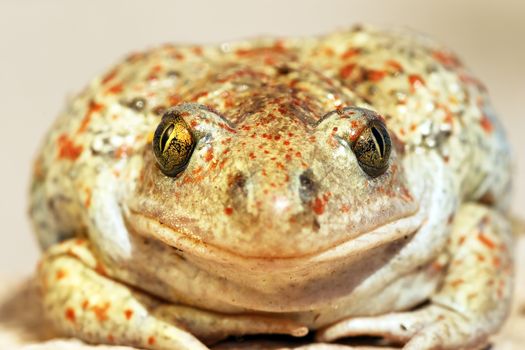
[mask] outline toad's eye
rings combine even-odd
[[[153,150],[158,165],[160,169],[165,175],[174,177],[182,171],[186,166],[192,154],[195,143],[194,137],[189,127],[181,116],[170,113],[165,115],[156,130],[153,139]]]
[[[378,120],[372,120],[369,124],[361,133],[357,139],[352,145],[352,149],[361,168],[371,177],[376,177],[382,174],[387,170],[389,158],[391,151],[391,140],[386,128],[382,122]]]

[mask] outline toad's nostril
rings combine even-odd
[[[230,177],[228,182],[229,186],[229,190],[231,194],[238,195],[246,196],[247,193],[246,188],[246,177],[242,172],[238,172]]]
[[[314,178],[314,174],[310,168],[302,173],[299,177],[299,194],[300,198],[303,203],[309,203],[312,199],[316,197],[318,189],[318,185]]]

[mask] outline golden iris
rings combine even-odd
[[[376,177],[382,174],[388,169],[390,153],[391,153],[391,139],[386,128],[382,122],[378,120],[374,120],[363,130],[357,139],[352,145],[352,149],[361,168],[371,177]]]
[[[191,156],[195,144],[195,140],[190,128],[181,116],[172,112],[167,112],[163,117],[154,134],[153,141],[153,150],[158,166],[163,173],[168,176],[175,176],[185,169]]]

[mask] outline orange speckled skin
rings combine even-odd
[[[298,336],[317,330],[318,340],[333,341],[345,336],[373,334],[404,343],[407,349],[481,347],[506,318],[512,282],[512,239],[505,215],[510,185],[510,160],[507,142],[482,86],[447,49],[413,34],[362,27],[314,38],[290,39],[261,39],[206,47],[167,45],[127,57],[70,101],[48,135],[36,162],[31,193],[31,216],[45,254],[39,270],[46,309],[57,326],[65,332],[93,342],[135,345],[153,349],[204,347],[199,341],[212,342],[227,336],[257,333],[283,333]],[[191,129],[197,141],[186,169],[175,177],[166,176],[157,168],[150,137],[168,109],[180,114]],[[362,171],[350,146],[373,119],[383,121],[394,143],[386,173],[373,178]],[[421,310],[404,312],[430,298],[431,304]]]

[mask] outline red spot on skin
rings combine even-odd
[[[480,124],[484,131],[488,134],[492,133],[493,129],[493,126],[491,122],[487,116],[486,115],[482,115],[480,122]]]
[[[408,76],[408,80],[410,85],[410,91],[414,93],[417,86],[424,86],[425,84],[425,82],[422,77],[418,75],[413,74]]]
[[[324,48],[324,51],[323,51],[326,56],[331,57],[335,55],[335,53],[333,49],[329,47]]]
[[[103,275],[107,275],[107,273],[105,267],[99,262],[98,261],[95,267],[95,271],[100,274]]]
[[[211,148],[209,148],[204,157],[204,159],[206,162],[210,162],[213,158],[213,149]]]
[[[89,302],[86,298],[82,303],[82,305],[81,305],[83,310],[87,310],[89,306]]]
[[[350,206],[346,204],[343,204],[340,209],[341,213],[348,213],[350,210]]]
[[[464,281],[463,279],[457,279],[452,281],[451,280],[450,284],[452,287],[456,287],[465,282]]]
[[[117,74],[118,70],[118,69],[114,68],[116,69],[111,70],[109,73],[104,76],[102,80],[102,84],[105,84],[112,80]]]
[[[127,320],[130,320],[133,315],[133,310],[129,309],[127,309],[124,311],[124,315]]]
[[[89,103],[87,111],[81,122],[79,129],[78,128],[77,133],[81,133],[85,131],[90,123],[91,119],[93,113],[101,111],[104,107],[104,106],[105,105],[96,103],[93,99]]]
[[[444,120],[445,123],[452,125],[453,123],[453,117],[451,112],[447,109],[446,111],[445,109],[446,114]]]
[[[368,81],[369,80],[375,82],[377,82],[381,80],[385,77],[387,73],[385,71],[379,70],[368,70],[366,76]]]
[[[192,50],[195,55],[202,56],[203,52],[203,51],[202,47],[198,46],[196,46],[192,48]]]
[[[360,53],[360,50],[356,48],[349,48],[341,55],[341,59],[346,60],[344,59],[348,59],[357,55]]]
[[[451,53],[442,51],[434,51],[433,53],[433,57],[442,64],[446,66],[454,67],[458,67],[462,65],[458,58]]]
[[[154,81],[158,79],[158,75],[154,74],[149,74],[146,79],[149,81]]]
[[[75,312],[73,308],[70,307],[65,310],[65,316],[67,320],[75,324],[76,318]]]
[[[58,269],[56,272],[56,279],[59,280],[63,279],[67,274],[67,272],[66,271],[62,269]]]
[[[122,92],[123,91],[123,87],[122,84],[117,84],[112,86],[107,90],[108,95],[109,94],[117,94]]]
[[[84,202],[84,206],[87,208],[89,208],[90,207],[92,194],[91,189],[87,188],[85,189],[86,197],[86,198]]]
[[[100,322],[105,322],[108,318],[108,317],[107,313],[110,307],[110,304],[111,303],[107,302],[99,305],[93,305],[91,308],[96,317]]]
[[[112,334],[108,334],[107,338],[108,342],[112,343],[114,342],[114,338]]]
[[[148,338],[148,345],[154,345],[156,341],[155,337],[151,336]]]
[[[253,160],[257,158],[256,157],[254,153],[252,152],[250,152],[249,157],[252,161]]]
[[[321,198],[317,198],[313,201],[312,206],[312,208],[314,212],[318,215],[324,214],[323,213],[325,204]]]
[[[179,104],[181,101],[181,97],[177,94],[173,94],[168,97],[168,103],[170,106],[174,106]]]
[[[265,56],[264,63],[267,65],[274,66],[276,63],[277,62],[275,58],[271,56],[267,56],[266,58]]]
[[[236,133],[238,132],[227,125],[228,124],[223,123],[219,123],[218,125],[219,127],[232,133]]]
[[[280,106],[279,105],[278,110],[281,115],[286,115],[288,113],[288,109],[284,106]]]
[[[207,90],[202,92],[198,93],[194,95],[191,99],[192,101],[196,101],[200,98],[202,97],[206,97],[208,94]]]
[[[493,260],[493,264],[495,268],[499,268],[501,265],[501,261],[499,257],[494,257]]]
[[[66,159],[74,161],[79,157],[83,150],[83,147],[80,145],[76,145],[70,137],[66,134],[61,134],[58,139],[58,159]]]
[[[151,73],[160,73],[162,69],[162,66],[159,64],[156,65],[151,68]]]
[[[340,69],[339,74],[341,77],[341,78],[345,79],[349,77],[352,73],[355,67],[355,64],[347,64]]]
[[[318,215],[320,215],[324,213],[325,206],[329,199],[332,193],[328,192],[322,196],[322,198],[317,197],[312,203],[312,210]]]
[[[273,54],[277,54],[286,52],[286,48],[284,46],[282,42],[278,41],[273,46],[269,47],[260,47],[249,49],[239,49],[235,51],[235,54],[240,57],[251,57],[260,55],[264,57],[270,56]]]
[[[491,239],[481,232],[478,235],[478,240],[489,249],[493,249],[497,246],[496,245]]]
[[[431,264],[431,268],[435,271],[438,272],[442,270],[444,266],[440,263],[440,262],[436,261]]]
[[[290,141],[286,140],[284,142],[283,140],[283,145],[287,146],[290,145]]]
[[[176,51],[172,53],[171,56],[172,57],[178,60],[184,60],[185,56],[181,53],[177,51]]]
[[[87,241],[85,239],[79,238],[75,240],[75,244],[78,246],[81,246],[87,243]]]
[[[133,150],[132,149],[132,148],[127,145],[122,145],[116,149],[114,153],[114,158],[118,159],[125,158],[131,155]]]
[[[235,107],[235,101],[233,96],[229,92],[225,91],[222,93],[224,100],[224,107],[227,108],[232,108],[234,105]]]
[[[486,91],[487,89],[483,83],[481,81],[474,77],[470,75],[464,73],[460,73],[459,76],[460,80],[465,83],[468,84],[472,84],[482,91]]]
[[[394,71],[399,72],[399,73],[403,72],[403,68],[401,64],[398,62],[394,60],[388,60],[387,62],[386,60],[386,65],[394,69]]]
[[[229,207],[226,207],[224,210],[225,214],[229,216],[233,214],[233,208]]]

